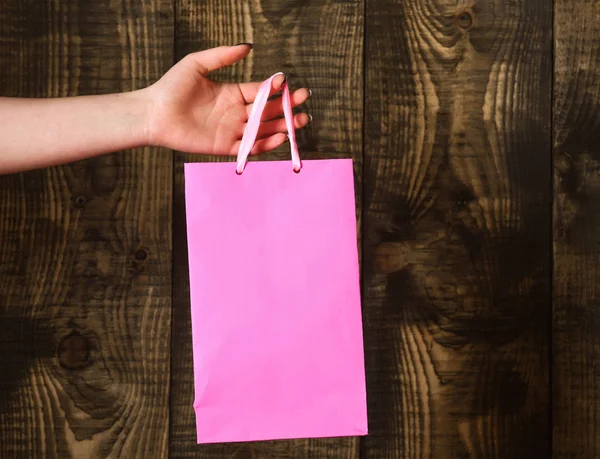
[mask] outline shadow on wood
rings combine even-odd
[[[532,453],[549,456],[549,383],[550,175],[551,4],[540,2],[477,1],[430,3],[418,1],[368,0],[367,5],[367,87],[364,176],[365,244],[364,298],[367,369],[371,429],[360,448],[364,457],[528,457]]]

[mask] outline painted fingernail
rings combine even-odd
[[[251,48],[249,49],[253,49],[254,46],[253,43],[243,42],[241,43],[239,43],[233,46],[247,46]]]

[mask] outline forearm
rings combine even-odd
[[[141,146],[147,143],[146,122],[148,103],[143,90],[128,93],[94,96],[86,96],[55,99],[34,99],[0,98],[0,174],[54,165],[78,160],[109,152]]]

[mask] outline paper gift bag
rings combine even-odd
[[[296,146],[288,86],[284,85],[282,97],[292,152],[292,161],[245,162],[257,135],[262,111],[268,98],[274,75],[262,85],[255,102],[240,147],[237,166],[231,163],[194,163],[185,165],[185,181],[190,283],[197,443],[206,443],[298,438],[365,435],[367,431],[366,400],[353,173],[351,159],[313,160],[300,162]]]

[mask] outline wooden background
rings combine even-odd
[[[245,62],[215,74],[215,78],[237,81],[258,80],[282,69],[295,87],[308,86],[314,93],[307,107],[315,120],[298,135],[303,158],[353,157],[355,164],[359,242],[361,250],[365,342],[370,435],[363,438],[320,439],[195,446],[192,403],[193,389],[183,186],[183,162],[219,160],[153,148],[139,148],[65,166],[0,177],[0,458],[85,458],[89,457],[172,458],[586,458],[600,455],[600,365],[595,365],[600,347],[600,199],[600,52],[600,2],[588,0],[93,0],[3,0],[0,10],[0,95],[51,97],[133,90],[150,84],[186,53],[218,45],[252,41],[256,47]],[[266,159],[287,154],[283,148]]]

